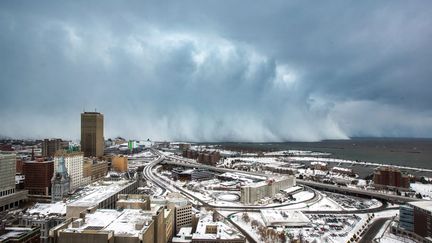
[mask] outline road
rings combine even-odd
[[[302,203],[312,204],[321,200],[320,194],[315,189],[311,189],[314,193],[314,197],[306,201],[282,204],[281,205],[267,206],[228,206],[214,205],[207,202],[178,186],[157,175],[153,174],[152,170],[155,166],[163,161],[167,157],[155,149],[151,149],[154,153],[159,155],[159,158],[147,165],[143,171],[144,177],[148,180],[164,190],[173,191],[177,191],[191,200],[195,207],[205,206],[214,210],[235,211],[229,215],[232,215],[239,212],[258,212],[262,209],[276,208]],[[345,214],[368,213],[372,213],[399,208],[387,208],[387,204],[383,203],[381,207],[372,209],[337,211],[303,211],[303,213],[310,214]],[[377,219],[371,226],[366,235],[368,236],[372,233],[374,238],[386,220]],[[249,242],[255,242],[251,236],[234,222],[229,216],[224,218],[240,231],[247,238]],[[190,161],[186,161],[185,164],[191,165]],[[367,243],[371,241],[363,241]],[[237,172],[234,169],[232,172]]]
[[[380,230],[384,225],[387,220],[391,219],[391,217],[389,218],[380,218],[374,221],[362,235],[362,237],[359,243],[368,243],[373,242],[373,240],[376,236]]]

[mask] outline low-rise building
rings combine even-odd
[[[49,242],[49,230],[54,227],[64,222],[66,218],[66,204],[63,202],[58,202],[56,203],[37,203],[32,207],[19,216],[19,225],[26,227],[38,227],[40,230],[40,242],[45,243]]]
[[[2,224],[0,224],[0,242],[15,243],[13,242],[20,243],[34,243],[39,242],[40,232],[38,227],[6,227]]]
[[[119,194],[134,194],[138,186],[138,182],[134,180],[133,181],[125,180],[120,180],[118,181],[99,181],[92,184],[84,188],[78,193],[74,194],[73,198],[69,199],[73,202],[67,204],[67,218],[74,217],[79,217],[80,213],[84,211],[89,208],[112,209],[116,208],[116,204],[117,198]]]
[[[207,243],[214,242],[245,243],[247,239],[241,234],[234,229],[222,222],[213,222],[211,215],[204,215],[199,221],[195,232],[192,236],[192,243]]]
[[[64,228],[56,231],[54,242],[63,243],[75,242],[86,243],[106,242],[113,243],[117,243],[125,242],[130,243],[155,242],[155,225],[151,215],[139,209],[126,209],[122,210],[106,209],[99,209],[94,212],[86,213],[80,217],[64,224]]]

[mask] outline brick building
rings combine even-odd
[[[54,161],[43,161],[43,159],[39,159],[35,161],[25,161],[23,164],[23,173],[25,177],[24,186],[26,190],[28,190],[29,194],[36,195],[40,195],[49,196],[51,193],[51,179],[53,175],[54,171]]]
[[[408,189],[410,186],[410,180],[408,175],[402,173],[399,169],[392,167],[380,167],[374,171],[373,182],[374,180],[374,185],[375,187],[394,188],[404,188]]]

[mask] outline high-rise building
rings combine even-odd
[[[25,189],[29,191],[29,194],[36,195],[40,195],[47,196],[51,194],[51,180],[53,176],[54,168],[54,161],[44,161],[40,159],[35,161],[25,161],[23,165],[23,173],[25,177],[24,185]]]
[[[64,196],[68,194],[70,190],[70,178],[67,171],[65,164],[65,161],[63,157],[60,157],[59,162],[58,160],[56,171],[53,176],[52,180],[52,201],[60,201],[62,200]]]
[[[104,118],[102,113],[96,112],[85,112],[81,114],[81,149],[86,157],[96,156],[97,157],[103,156],[104,152],[104,135],[103,120]]]

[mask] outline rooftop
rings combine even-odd
[[[37,214],[40,216],[49,216],[54,214],[61,215],[65,215],[66,213],[66,203],[61,202],[58,202],[54,203],[37,203],[31,208],[27,209],[27,214]]]
[[[73,198],[69,200],[68,206],[86,206],[90,207],[100,203],[101,202],[119,192],[136,181],[120,180],[118,181],[99,181],[89,185],[85,187],[80,191],[74,194]]]
[[[428,200],[424,200],[426,201],[420,201],[408,202],[408,204],[409,204],[416,207],[423,209],[423,210],[432,211],[432,201]]]
[[[242,239],[245,237],[224,223],[222,222],[213,222],[211,213],[207,215],[203,215],[205,216],[199,220],[196,230],[192,237],[193,240],[204,239],[214,239],[227,240]],[[211,228],[216,230],[208,230]]]
[[[65,231],[68,232],[73,232],[80,233],[86,230],[90,229],[94,229],[102,231],[112,231],[116,235],[128,236],[133,237],[137,237],[146,230],[152,221],[152,217],[148,213],[148,212],[137,209],[125,209],[121,211],[110,209],[100,209],[90,214],[86,214],[85,219],[77,219],[77,224],[73,227],[74,222],[70,223]]]
[[[267,210],[261,210],[261,216],[263,220],[267,226],[273,225],[290,226],[299,227],[307,225],[311,222],[310,221],[303,213],[299,211],[289,210],[279,210],[269,209]]]

